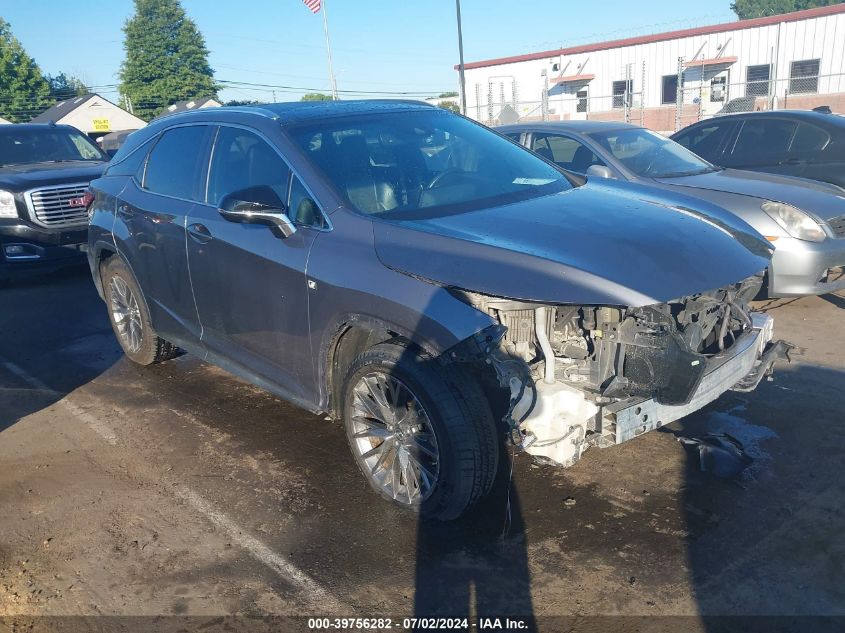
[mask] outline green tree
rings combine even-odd
[[[125,57],[120,72],[121,92],[129,97],[136,115],[149,119],[165,109],[169,105],[180,100],[209,97],[217,97],[218,86],[214,80],[214,73],[208,62],[208,51],[203,37],[194,22],[188,17],[178,0],[135,0],[135,13],[123,26]]]
[[[447,101],[442,101],[439,105],[439,107],[449,110],[456,113],[460,113],[460,107],[458,103],[454,101],[449,100]]]
[[[84,95],[88,93],[88,89],[82,80],[78,78],[64,73],[54,76],[46,75],[45,78],[49,85],[51,96],[56,100],[61,101],[76,96]]]
[[[12,33],[9,23],[0,17],[0,116],[15,123],[27,121],[51,105],[50,88],[33,58],[28,55],[20,42]]]
[[[458,97],[459,93],[455,91],[448,91],[450,92],[446,92],[439,94],[437,98],[447,98]]]
[[[327,95],[322,93],[307,93],[302,96],[300,100],[303,101],[329,101],[333,100],[331,95]]]
[[[262,103],[262,102],[255,100],[230,100],[225,103],[226,106],[237,106],[254,105]]]
[[[837,4],[839,0],[736,0],[731,4],[731,8],[741,20],[786,13],[817,7]]]

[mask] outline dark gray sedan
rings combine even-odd
[[[773,174],[719,168],[705,161],[672,140],[640,127],[617,122],[571,121],[505,126],[497,129],[563,168],[578,173],[638,183],[693,196],[720,206],[742,218],[777,247],[769,269],[767,290],[770,297],[779,297],[829,293],[845,288],[845,191],[833,185]]]
[[[845,117],[816,111],[782,110],[770,110],[739,113],[719,116],[695,123],[672,135],[672,139],[712,163],[724,167],[796,176],[826,182],[845,187]]]

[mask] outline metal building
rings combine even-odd
[[[829,106],[836,112],[845,113],[845,3],[791,13],[527,54],[466,63],[467,115],[489,124],[508,123],[517,120],[561,120],[576,119],[623,120],[641,124],[658,131],[669,132],[719,112]]]

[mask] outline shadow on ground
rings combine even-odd
[[[115,363],[122,355],[113,335],[104,306],[97,294],[86,266],[77,266],[46,275],[28,277],[0,286],[0,412],[0,432],[28,415],[49,406],[80,386],[88,383]]]
[[[845,542],[840,536],[845,530],[845,442],[842,436],[844,371],[807,365],[778,366],[773,382],[764,383],[752,394],[728,393],[709,408],[676,424],[678,435],[697,438],[709,432],[725,432],[740,440],[754,461],[741,475],[730,480],[719,479],[701,469],[698,451],[688,450],[681,498],[687,527],[686,546],[692,587],[706,631],[841,631],[845,625]]]

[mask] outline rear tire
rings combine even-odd
[[[142,292],[130,270],[119,257],[113,256],[101,265],[101,278],[104,295],[112,328],[126,356],[135,363],[142,365],[148,365],[169,360],[179,355],[180,350],[156,334],[151,324],[148,307]]]
[[[373,489],[384,498],[406,509],[442,520],[455,520],[491,489],[498,468],[499,452],[496,431],[489,405],[477,382],[459,367],[439,365],[434,359],[400,342],[395,341],[378,345],[364,352],[352,363],[343,386],[343,419],[351,449],[359,467]]]

